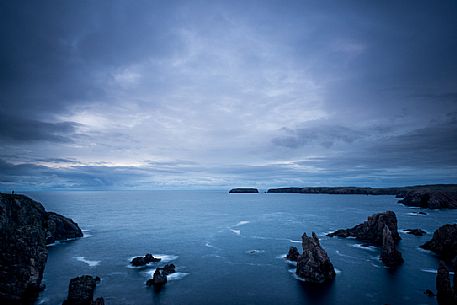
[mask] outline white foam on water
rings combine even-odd
[[[177,259],[179,257],[175,255],[161,254],[152,254],[153,256],[157,258],[161,258],[161,263],[165,263],[173,261]]]
[[[230,229],[230,231],[239,236],[241,233],[241,231],[240,230]]]
[[[358,248],[366,250],[373,252],[376,252],[377,250],[377,248],[372,246],[363,246],[363,244],[352,244],[351,247]]]
[[[327,236],[329,234],[336,232],[336,230],[331,230],[333,231],[328,231],[319,233],[318,236]]]
[[[299,277],[296,273],[296,269],[292,268],[294,269],[290,269],[288,270],[292,275],[295,279],[300,281],[305,282],[305,280]]]
[[[436,274],[437,273],[437,269],[427,268],[422,268],[424,269],[419,269],[423,272]],[[449,272],[450,275],[454,275],[454,272]]]
[[[341,257],[350,258],[352,258],[356,259],[355,257],[341,253],[339,250],[334,251],[337,252],[335,253]]]
[[[234,227],[245,225],[250,223],[250,221],[245,220],[241,220],[243,221],[238,222]]]
[[[341,274],[342,272],[342,271],[336,268],[334,268],[335,272],[335,274]]]
[[[176,272],[167,275],[167,280],[171,281],[174,280],[179,280],[185,277],[191,273],[180,272]],[[150,269],[150,270],[146,272],[148,279],[152,279],[155,272],[156,268],[153,269]]]
[[[89,267],[94,267],[100,264],[101,261],[96,261],[88,260],[84,257],[73,257],[77,260],[81,262],[85,263],[89,265]]]
[[[167,279],[168,281],[177,280],[183,279],[185,277],[191,273],[177,272],[176,272],[168,275],[167,274]]]
[[[54,241],[56,242],[47,245],[47,247],[52,247],[57,245],[61,243],[60,241]]]
[[[417,212],[409,212],[405,214],[408,214],[406,215],[415,216],[425,216],[427,215],[421,214],[420,214]]]
[[[290,242],[293,243],[302,243],[302,241],[298,240],[293,240],[289,239]]]
[[[287,253],[283,254],[282,254],[276,257],[278,259],[285,259],[287,257]]]
[[[420,252],[427,253],[434,253],[432,251],[424,249],[420,247],[415,248]]]
[[[381,266],[373,263],[371,263],[372,266],[376,268],[381,268]]]

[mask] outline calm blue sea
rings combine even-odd
[[[32,192],[26,194],[42,203],[47,210],[58,212],[75,220],[84,231],[85,237],[76,241],[61,243],[50,247],[44,278],[47,288],[40,296],[38,304],[58,305],[65,299],[70,278],[84,274],[98,275],[103,279],[96,291],[96,296],[103,296],[107,304],[363,304],[435,304],[435,300],[424,295],[423,291],[428,288],[435,290],[435,274],[438,261],[433,254],[421,250],[417,247],[431,238],[431,234],[439,225],[457,222],[457,211],[427,211],[427,216],[415,215],[418,210],[400,205],[393,196],[298,194],[229,194],[224,191],[114,191],[110,192]],[[378,258],[379,250],[375,248],[362,248],[357,240],[325,237],[326,232],[355,225],[364,221],[368,215],[390,209],[396,212],[399,222],[399,229],[421,228],[430,233],[421,238],[400,233],[403,239],[399,246],[406,263],[394,273],[383,267]],[[305,232],[315,231],[319,236],[337,271],[337,277],[332,285],[323,288],[309,287],[294,277],[293,268],[283,257],[291,245],[301,248],[300,237]],[[168,284],[158,293],[144,285],[156,266],[140,269],[129,268],[129,258],[151,253],[164,259],[159,266],[172,261],[177,267],[177,273],[172,275]]]

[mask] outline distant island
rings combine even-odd
[[[457,192],[457,184],[431,184],[429,185],[423,185],[400,187],[381,188],[361,187],[297,187],[275,188],[268,189],[267,193],[311,193],[334,194],[355,194],[378,195],[396,195],[399,197],[403,197],[407,192],[414,191],[428,192],[433,191],[453,192]]]
[[[256,188],[234,188],[230,190],[229,193],[259,193],[258,189]]]
[[[267,193],[289,193],[312,194],[351,194],[374,195],[394,195],[398,198],[403,198],[398,202],[405,205],[418,207],[435,209],[448,208],[454,209],[457,208],[457,184],[432,184],[428,185],[422,185],[401,187],[381,188],[359,187],[298,187],[276,188],[268,189]]]

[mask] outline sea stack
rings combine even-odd
[[[454,273],[454,287],[451,286],[450,276],[449,271],[444,262],[440,260],[439,266],[437,272],[436,280],[436,284],[437,294],[436,294],[438,305],[457,305],[457,295],[456,276]]]
[[[84,275],[70,280],[70,281],[67,299],[63,303],[62,305],[104,305],[104,298],[97,298],[94,302],[93,298],[96,285],[100,281],[100,277],[93,277],[89,275]]]
[[[385,266],[393,268],[403,264],[404,261],[400,252],[396,248],[396,244],[392,236],[392,234],[387,225],[385,225],[383,231],[383,242],[381,254],[381,259]]]
[[[312,236],[308,237],[306,233],[303,234],[302,239],[303,253],[298,257],[297,262],[296,274],[306,282],[321,284],[328,282],[333,281],[335,277],[335,270],[325,250],[321,246],[318,238],[314,232],[312,232]]]

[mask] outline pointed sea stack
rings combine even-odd
[[[313,231],[311,237],[309,237],[304,232],[302,239],[303,253],[298,258],[297,263],[296,274],[305,281],[310,283],[321,284],[328,282],[333,281],[335,277],[335,270],[325,250],[320,245],[319,239]]]
[[[396,249],[396,245],[394,239],[393,240],[392,234],[387,225],[385,225],[383,231],[383,243],[381,255],[381,259],[383,262],[385,266],[393,268],[403,264],[404,261],[400,252]]]

